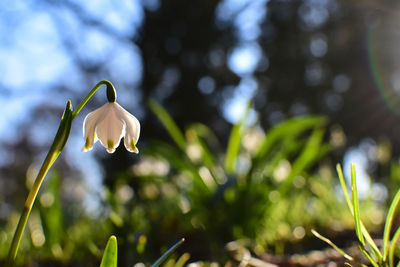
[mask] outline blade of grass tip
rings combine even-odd
[[[344,251],[335,245],[332,241],[327,238],[323,236],[313,229],[311,229],[312,234],[329,245],[346,258],[347,260],[354,261],[354,258],[349,255]]]
[[[109,239],[106,246],[103,256],[100,266],[101,267],[116,267],[117,265],[117,240],[115,236],[113,234]]]
[[[353,215],[355,222],[356,234],[362,246],[365,246],[365,242],[364,237],[362,233],[360,220],[359,205],[358,194],[357,190],[356,177],[355,164],[351,162],[350,170],[351,168],[351,187],[352,191],[353,209],[354,213]]]
[[[344,194],[345,196],[346,202],[351,213],[353,214],[353,207],[347,190],[347,186],[345,181],[342,169],[340,164],[336,164],[338,165],[336,167],[339,178],[340,183]]]
[[[389,266],[394,266],[394,255],[397,242],[400,236],[400,226],[396,231],[390,243],[389,254]]]
[[[349,195],[344,177],[342,169],[340,164],[337,164],[337,171],[341,186],[345,196],[346,202],[352,215],[354,214],[353,209],[353,205],[349,197]],[[362,232],[369,245],[372,249],[373,250],[375,255],[378,259],[382,259],[382,255],[377,246],[368,232],[365,227],[361,220],[360,220]]]
[[[153,100],[149,100],[151,101],[148,101],[148,105],[151,110],[158,118],[162,123],[176,144],[183,150],[185,150],[186,146],[186,142],[185,138],[183,134],[172,118],[168,113],[160,104]]]
[[[156,262],[151,265],[151,267],[156,267],[158,266],[170,256],[180,245],[182,245],[185,240],[183,237],[182,239],[175,244],[162,255]]]
[[[352,189],[353,207],[354,214],[353,215],[355,223],[356,233],[357,236],[359,240],[359,246],[361,250],[371,263],[374,267],[375,266],[379,267],[378,263],[375,260],[371,255],[369,251],[366,249],[366,245],[364,237],[364,233],[361,226],[360,212],[359,207],[359,202],[357,189],[356,176],[355,164],[351,163],[350,167],[351,171],[351,185]],[[378,258],[378,262],[382,262],[382,258]]]
[[[390,234],[394,218],[395,213],[397,209],[398,205],[400,201],[400,190],[398,190],[390,206],[387,216],[384,229],[383,240],[383,262],[385,262],[387,258],[389,251],[389,244]]]
[[[243,127],[251,107],[251,103],[249,103],[246,110],[244,115],[238,123],[234,125],[231,131],[225,158],[225,168],[227,172],[227,173],[232,174],[235,170],[236,162],[240,149],[240,143],[242,139]]]

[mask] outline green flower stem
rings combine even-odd
[[[107,98],[108,98],[110,102],[115,102],[116,97],[116,93],[114,87],[111,82],[110,82],[106,80],[102,80],[95,86],[81,102],[75,110],[72,115],[72,120],[76,117],[84,106],[94,94],[102,85],[106,85],[107,87]],[[115,101],[110,101],[110,97],[112,99],[113,95],[114,96],[114,100]]]
[[[109,100],[116,99],[116,95],[114,87],[109,81],[103,80],[98,83],[81,102],[73,113],[71,103],[68,99],[64,113],[61,119],[60,125],[54,140],[37,176],[29,193],[22,213],[12,240],[6,264],[6,266],[10,267],[14,265],[14,263],[22,236],[37,195],[44,179],[49,170],[60,154],[68,139],[72,122],[84,106],[94,94],[103,84],[107,85],[107,97]]]
[[[33,206],[35,200],[42,183],[48,171],[60,153],[50,150],[46,157],[44,162],[34,183],[29,193],[21,216],[19,221],[13,238],[8,256],[7,262],[7,266],[12,266],[17,254],[18,248],[29,216]]]

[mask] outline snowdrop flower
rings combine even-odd
[[[85,140],[85,144],[81,151],[84,152],[91,150],[93,148],[93,144],[99,140],[101,144],[105,147],[108,153],[113,153],[118,146],[122,137],[124,137],[124,144],[127,150],[134,153],[139,153],[136,144],[139,138],[140,130],[140,123],[135,117],[124,109],[117,103],[114,101],[110,101],[87,115],[84,120],[83,127],[83,135]]]

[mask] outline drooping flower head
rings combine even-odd
[[[99,140],[101,144],[105,147],[108,153],[113,153],[118,146],[122,137],[124,137],[124,144],[127,150],[134,153],[138,153],[139,151],[136,146],[140,133],[140,124],[136,117],[129,113],[116,102],[115,90],[113,95],[107,91],[109,102],[105,104],[101,107],[91,112],[85,117],[83,125],[83,136],[85,140],[85,144],[81,151],[84,152],[91,150],[93,148],[93,144]]]

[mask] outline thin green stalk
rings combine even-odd
[[[343,192],[344,193],[346,202],[352,214],[353,214],[353,207],[347,190],[347,186],[345,181],[342,169],[340,164],[336,164],[338,165],[336,167],[339,179]]]
[[[49,170],[62,151],[68,139],[73,119],[75,118],[83,107],[93,95],[103,84],[107,85],[107,96],[110,102],[110,99],[115,101],[116,95],[114,87],[109,81],[103,80],[96,85],[82,101],[73,113],[71,103],[68,99],[60,124],[60,125],[49,151],[42,165],[31,189],[26,200],[25,205],[12,240],[8,256],[6,262],[6,266],[10,267],[14,265],[14,263],[22,237],[25,228],[34,203],[44,179]]]
[[[341,166],[340,164],[337,164],[337,171],[341,186],[345,196],[346,202],[352,215],[354,216],[353,205],[350,199],[346,184]],[[382,255],[377,246],[368,232],[361,220],[360,221],[361,229],[364,236],[368,244],[372,249],[374,253],[375,256],[380,260],[382,259]]]
[[[156,262],[151,265],[151,267],[157,267],[169,257],[178,247],[182,245],[185,240],[183,237],[182,239],[175,244],[162,255]]]
[[[16,256],[17,252],[22,236],[24,230],[29,216],[34,202],[36,198],[38,192],[45,176],[50,168],[52,164],[58,156],[60,154],[53,151],[49,151],[36,179],[30,192],[25,203],[24,209],[21,216],[19,221],[11,244],[10,251],[8,257],[7,266],[11,266]]]
[[[225,160],[225,167],[226,171],[228,174],[232,174],[235,172],[238,155],[240,151],[240,146],[243,136],[243,131],[245,124],[247,118],[251,107],[251,103],[249,103],[246,110],[244,115],[239,122],[234,125],[231,131],[228,143]]]
[[[383,244],[383,261],[385,262],[387,258],[389,251],[389,241],[391,229],[393,222],[395,213],[397,209],[398,205],[400,201],[400,190],[398,190],[390,206],[386,220],[384,229]]]
[[[102,80],[92,89],[76,108],[72,115],[72,120],[76,117],[84,106],[95,93],[102,85],[106,85],[107,87],[107,96],[110,101],[110,95],[114,94],[114,95],[116,99],[116,93],[114,87],[111,82],[110,82],[107,80]],[[110,102],[116,102],[114,101],[116,100],[112,101]]]
[[[396,231],[390,243],[389,254],[389,266],[394,266],[394,254],[397,242],[400,236],[400,226]]]
[[[351,182],[352,192],[353,208],[354,214],[353,214],[355,222],[356,233],[359,240],[362,246],[365,246],[365,242],[364,237],[362,233],[360,220],[359,207],[359,203],[357,190],[356,177],[355,166],[352,162],[351,167]]]
[[[311,231],[313,235],[330,245],[332,247],[344,257],[348,260],[353,261],[354,261],[354,258],[349,255],[344,251],[337,246],[329,239],[323,236],[313,229]]]
[[[359,247],[360,249],[370,262],[374,267],[381,267],[373,258],[370,254],[364,247],[365,246],[359,245]]]
[[[353,205],[353,209],[354,213],[353,214],[355,223],[356,233],[359,240],[359,246],[361,250],[371,263],[374,267],[379,267],[379,265],[376,261],[371,255],[369,251],[367,250],[365,241],[364,236],[363,230],[361,226],[360,212],[359,207],[359,202],[357,189],[355,164],[353,162],[350,167],[351,167],[351,183],[352,191]],[[378,258],[379,263],[380,263],[384,262],[382,258]]]
[[[150,100],[147,104],[151,111],[156,115],[163,125],[173,140],[178,146],[181,150],[185,151],[187,145],[185,137],[183,133],[182,132],[168,113],[163,107],[154,100]]]

